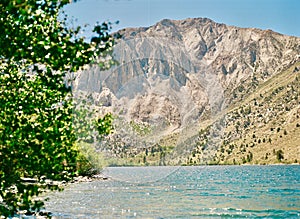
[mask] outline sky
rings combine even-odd
[[[114,22],[119,21],[118,25],[113,25],[113,32],[127,27],[147,27],[153,25],[161,20],[166,18],[176,20],[180,20],[188,18],[207,17],[219,23],[241,27],[254,27],[262,29],[269,29],[283,34],[300,37],[300,0],[80,0],[76,2],[68,5],[64,8],[69,17],[73,17],[76,24],[82,25],[89,24],[91,29],[96,22],[102,22],[107,21]]]

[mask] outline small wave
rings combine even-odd
[[[224,218],[222,217],[239,218],[298,218],[300,215],[300,211],[289,211],[272,209],[260,210],[239,209],[235,208],[229,208],[204,208],[198,213],[190,215],[193,217],[196,216],[203,218],[207,217],[208,218],[214,217],[213,218],[219,217]]]

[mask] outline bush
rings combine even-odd
[[[279,126],[277,129],[277,132],[281,132],[279,131],[281,130]]]
[[[107,166],[107,163],[105,162],[104,155],[101,153],[96,151],[94,145],[82,142],[77,144],[78,148],[79,154],[77,158],[77,170],[79,175],[86,176],[92,176],[96,174],[100,173],[103,167]]]
[[[276,153],[276,157],[278,161],[282,161],[284,158],[284,154],[282,150],[278,150]]]

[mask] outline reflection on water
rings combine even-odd
[[[58,218],[168,218],[172,217],[183,218],[199,217],[204,218],[233,216],[239,218],[247,217],[278,218],[300,218],[300,166],[204,166],[202,167],[139,167],[109,168],[104,172],[112,179],[104,181],[96,181],[71,185],[62,192],[51,194],[50,199],[46,206],[46,210],[50,211]]]
[[[103,172],[104,175],[108,176],[114,180],[119,181],[130,183],[134,183],[138,184],[143,183],[149,183],[163,180],[162,181],[170,175],[175,173],[180,167],[161,166],[157,166],[157,167],[122,167],[106,168]]]

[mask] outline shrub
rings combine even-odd
[[[282,161],[284,158],[284,154],[282,150],[281,149],[277,151],[276,152],[276,157],[278,161]]]
[[[277,132],[281,132],[279,131],[281,130],[279,126],[277,129]]]

